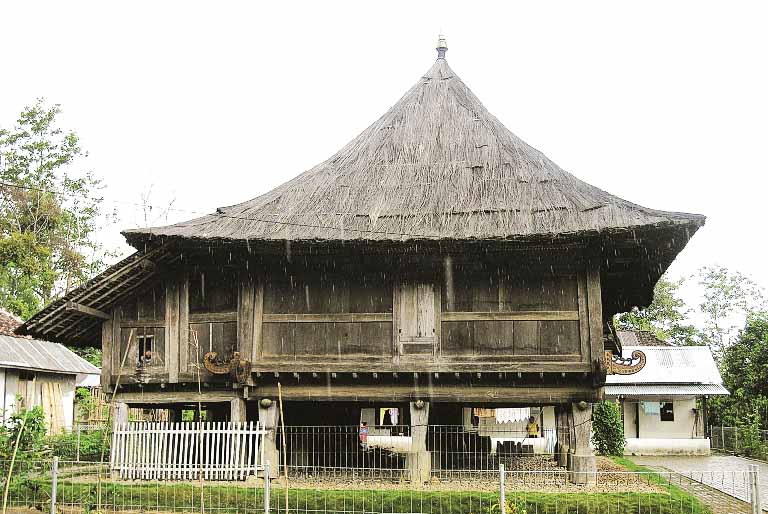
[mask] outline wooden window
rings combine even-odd
[[[674,415],[673,402],[661,402],[660,409],[660,421],[674,421]]]
[[[165,327],[136,327],[132,328],[121,328],[121,337],[120,354],[116,356],[118,365],[122,362],[125,355],[125,368],[139,368],[160,371],[164,371],[166,358],[165,337]]]
[[[434,354],[436,350],[437,339],[436,330],[435,288],[433,283],[407,281],[400,284],[399,288],[398,337],[400,355],[415,354]]]

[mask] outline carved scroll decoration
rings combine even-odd
[[[207,352],[203,359],[203,363],[206,370],[215,375],[220,375],[229,374],[234,381],[242,384],[247,382],[251,372],[251,365],[250,361],[240,358],[240,352],[234,352],[232,358],[228,361],[224,361],[218,358],[217,352]]]
[[[624,375],[630,375],[639,372],[646,365],[646,357],[645,353],[639,350],[634,350],[629,358],[624,358],[619,355],[615,355],[612,351],[605,351],[605,363],[607,374]]]

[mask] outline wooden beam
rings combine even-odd
[[[589,386],[576,385],[572,386],[544,386],[528,387],[505,385],[491,385],[481,388],[467,384],[436,384],[428,391],[423,388],[414,388],[412,384],[392,384],[385,387],[375,384],[340,384],[330,388],[308,384],[283,385],[282,392],[284,399],[307,401],[414,401],[419,399],[433,401],[453,401],[472,402],[480,404],[493,404],[548,405],[573,401],[577,402],[583,400],[589,402],[602,400],[601,389],[593,389]],[[277,395],[277,386],[273,384],[266,384],[258,387],[258,397],[273,397]]]
[[[497,359],[481,360],[409,361],[394,363],[390,360],[335,360],[327,359],[320,361],[289,361],[277,359],[263,359],[252,364],[253,371],[271,374],[275,372],[293,373],[291,372],[310,373],[318,369],[326,369],[333,374],[332,378],[336,378],[336,373],[391,373],[396,380],[401,372],[410,376],[414,373],[491,373],[495,376],[498,372],[507,373],[573,373],[590,372],[592,368],[589,362],[581,362],[578,354],[562,360],[516,359],[503,360]]]
[[[197,313],[189,314],[189,322],[192,323],[221,322],[236,322],[238,319],[238,311],[233,312],[221,312]]]
[[[132,393],[124,392],[120,392],[118,396],[120,401],[129,404],[157,404],[180,403],[196,403],[199,398],[203,402],[228,402],[235,398],[239,398],[238,392],[234,390],[232,391],[211,391],[203,392],[202,396],[196,391],[188,391],[138,392]]]
[[[263,314],[263,323],[346,323],[369,322],[392,322],[392,313],[328,313],[326,314]]]
[[[111,319],[111,315],[107,313],[100,310],[96,309],[77,303],[71,301],[66,303],[65,308],[66,311],[70,311],[77,312],[90,316],[102,319],[107,320]]]
[[[441,321],[445,322],[458,321],[579,321],[579,311],[527,311],[497,312],[493,311],[491,312],[443,312],[441,315]]]

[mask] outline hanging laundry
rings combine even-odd
[[[530,408],[500,408],[495,410],[496,423],[511,423],[528,420],[530,416]]]
[[[389,412],[391,423],[393,425],[397,425],[399,420],[399,409],[395,408],[391,408],[390,407]]]
[[[474,415],[478,417],[479,418],[487,418],[491,417],[495,418],[496,414],[496,410],[495,409],[483,408],[474,408]]]

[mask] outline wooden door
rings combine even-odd
[[[436,354],[438,341],[436,327],[436,296],[435,287],[433,283],[406,281],[399,285],[398,336],[398,351],[400,355],[411,355]]]

